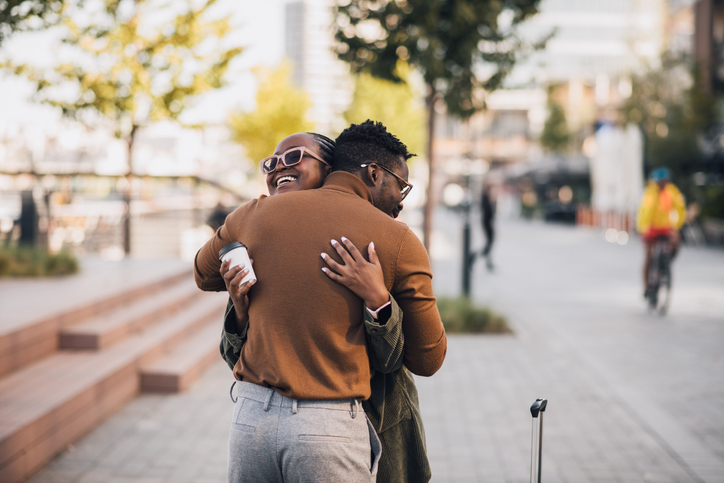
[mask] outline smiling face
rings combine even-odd
[[[279,160],[275,170],[266,175],[266,181],[270,196],[286,192],[320,188],[331,168],[306,153],[298,164],[287,167]],[[286,138],[277,145],[274,154],[279,155],[294,147],[303,147],[318,156],[323,157],[315,138],[311,134],[303,133],[297,133]]]

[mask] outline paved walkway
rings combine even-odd
[[[674,267],[675,292],[670,314],[664,318],[646,314],[640,287],[641,245],[634,239],[626,247],[605,242],[599,231],[521,222],[500,223],[495,249],[496,272],[490,275],[480,263],[474,268],[473,297],[507,315],[516,334],[508,336],[450,336],[447,359],[440,372],[431,378],[417,378],[435,482],[529,482],[531,417],[528,408],[537,396],[550,399],[544,426],[543,482],[724,482],[724,410],[724,251],[684,249]],[[175,396],[141,396],[55,461],[31,482],[225,482],[226,443],[232,404],[227,395],[232,375],[220,361],[188,393]],[[441,295],[459,292],[459,220],[454,216],[437,216],[440,242],[448,247],[449,258],[434,260],[436,292]]]

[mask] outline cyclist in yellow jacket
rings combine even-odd
[[[685,202],[683,196],[677,187],[670,181],[672,172],[667,168],[663,167],[655,169],[651,174],[649,182],[644,192],[643,199],[639,207],[637,222],[637,229],[642,236],[645,246],[644,278],[645,298],[647,294],[649,266],[653,247],[656,239],[662,236],[668,236],[673,246],[672,259],[678,251],[680,240],[679,232],[685,220]]]

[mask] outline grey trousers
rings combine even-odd
[[[236,382],[238,398],[235,404],[230,434],[228,462],[228,482],[240,483],[282,482],[287,483],[354,483],[358,482],[373,483],[376,478],[378,464],[381,453],[381,444],[359,401],[355,399],[323,401],[297,400],[281,396],[272,389],[246,382]]]

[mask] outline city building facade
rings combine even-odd
[[[308,113],[308,118],[315,123],[315,129],[322,134],[334,137],[346,127],[343,114],[352,100],[353,85],[348,66],[343,62],[338,60],[332,50],[333,40],[332,26],[334,2],[329,0],[302,0],[287,3],[285,13],[285,53],[293,67],[292,79],[295,85],[308,94],[312,105]]]

